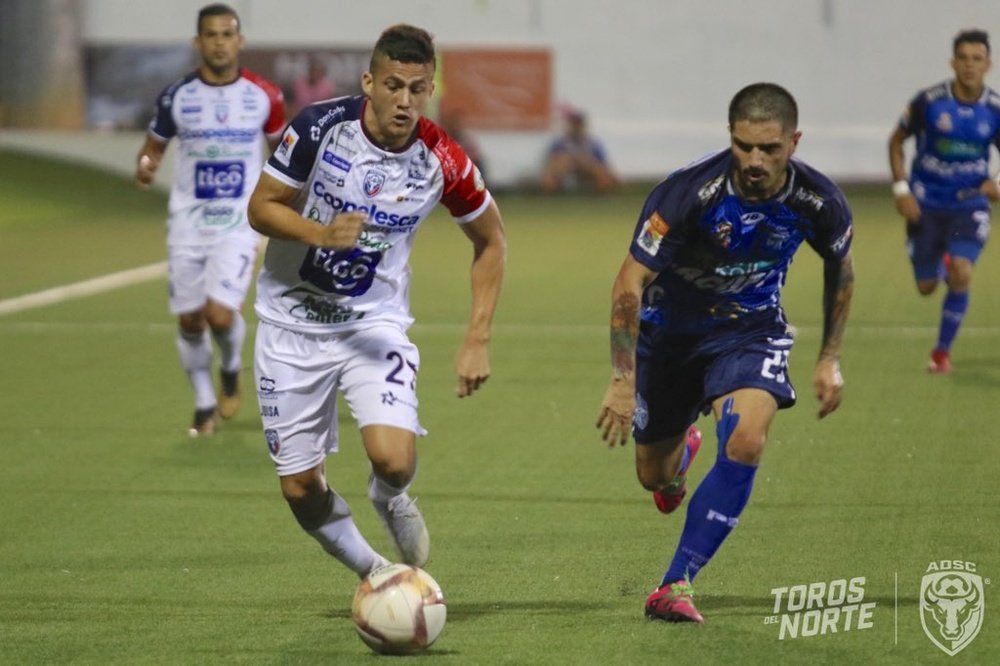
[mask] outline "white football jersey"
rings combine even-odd
[[[372,320],[393,321],[407,328],[412,322],[408,299],[410,272],[408,261],[416,230],[440,200],[460,223],[478,218],[490,203],[490,196],[478,171],[463,149],[432,121],[421,119],[413,142],[396,153],[379,149],[366,133],[361,120],[367,99],[358,95],[318,103],[304,109],[287,128],[277,149],[263,168],[267,174],[300,191],[293,205],[304,217],[329,225],[338,213],[356,210],[367,214],[368,219],[355,248],[340,251],[311,247],[296,241],[270,239],[257,286],[256,312],[259,318],[279,326],[305,332],[330,332],[361,328]]]
[[[246,207],[262,168],[265,137],[272,139],[279,135],[285,124],[284,106],[280,88],[246,69],[241,69],[239,78],[231,84],[215,85],[204,82],[195,71],[168,86],[159,96],[155,113],[147,131],[163,141],[178,138],[169,203],[167,243],[173,245],[207,245],[228,234],[256,237],[246,218]]]

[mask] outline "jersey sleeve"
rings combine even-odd
[[[833,261],[841,259],[848,254],[851,248],[853,236],[853,217],[851,209],[842,192],[838,188],[833,196],[828,197],[816,220],[815,232],[807,241],[810,245],[824,260]]]
[[[685,216],[682,201],[683,187],[675,180],[669,178],[655,187],[645,201],[634,231],[630,251],[631,256],[637,261],[653,271],[662,272],[672,261],[677,251],[678,246],[682,243],[680,229]]]
[[[278,145],[264,167],[264,172],[292,187],[303,187],[313,168],[322,139],[322,134],[311,130],[319,116],[326,112],[326,106],[310,106],[305,109],[285,128]]]
[[[286,123],[286,108],[282,91],[277,85],[249,70],[243,69],[241,74],[260,88],[266,94],[270,107],[270,112],[262,128],[262,129],[269,142],[280,134]]]
[[[167,141],[173,138],[177,133],[177,128],[173,113],[174,99],[179,88],[193,77],[189,76],[173,83],[165,88],[156,99],[154,114],[148,126],[148,132],[160,140]]]
[[[899,129],[903,130],[908,136],[917,133],[923,129],[927,102],[926,94],[921,93],[910,100],[900,117],[898,124]]]
[[[442,193],[441,202],[455,218],[462,222],[472,221],[481,215],[491,200],[491,196],[487,189],[481,173],[459,144],[441,131],[433,146],[433,151],[441,165],[444,184]]]

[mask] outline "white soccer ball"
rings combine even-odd
[[[352,617],[357,631],[362,640],[376,652],[388,654],[408,654],[424,650],[436,640],[446,622],[446,606],[440,586],[425,570],[407,564],[393,564],[373,570],[358,586],[352,604]]]

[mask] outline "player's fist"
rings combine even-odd
[[[340,250],[349,249],[355,247],[368,216],[358,210],[345,213],[341,213],[335,216],[328,225],[319,228],[318,240],[314,245],[318,247]]]
[[[158,164],[151,158],[147,155],[143,154],[138,161],[135,176],[135,180],[138,187],[142,189],[147,189],[153,181]]]

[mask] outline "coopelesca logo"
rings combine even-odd
[[[930,563],[922,579],[919,605],[922,626],[929,639],[948,655],[953,656],[970,644],[978,634],[982,626],[985,608],[983,579],[976,571],[976,563],[960,560],[943,560]]]

